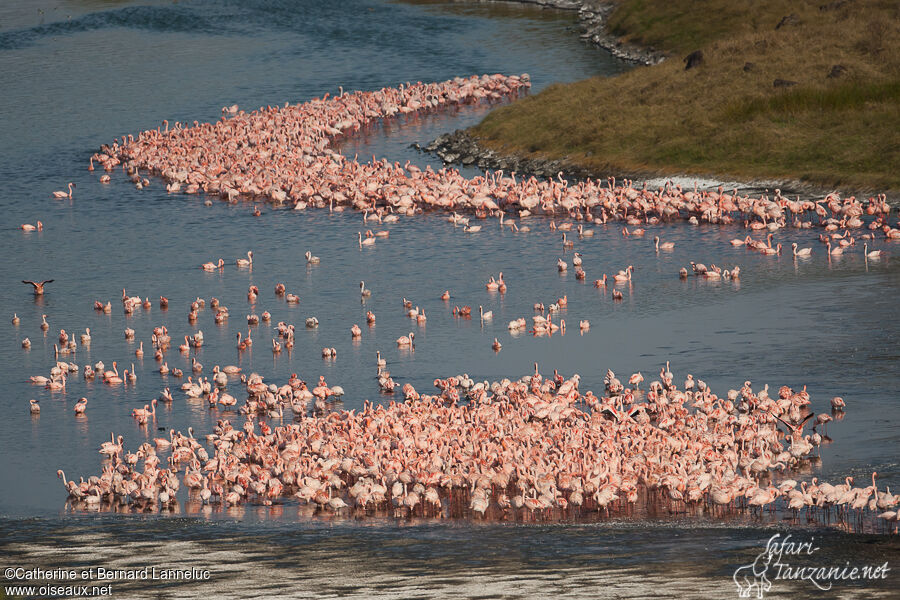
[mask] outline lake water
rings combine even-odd
[[[624,238],[614,224],[577,243],[589,281],[634,264],[634,279],[622,302],[555,269],[563,245],[544,219],[529,219],[530,233],[502,231],[494,223],[469,236],[437,214],[404,219],[372,248],[358,249],[359,214],[268,209],[255,219],[246,204],[204,206],[202,197],[167,194],[160,180],[140,192],[118,171],[106,187],[85,167],[101,143],[169,121],[214,121],[226,103],[246,108],[298,102],[325,94],[484,73],[530,73],[536,91],[553,82],[621,72],[629,67],[578,40],[575,14],[507,4],[349,2],[137,2],[7,0],[0,9],[0,71],[5,75],[0,115],[0,205],[7,216],[0,241],[2,267],[0,369],[6,418],[0,421],[0,556],[6,565],[51,568],[166,566],[209,568],[213,574],[208,585],[151,583],[159,597],[276,595],[386,597],[735,597],[734,569],[753,560],[781,525],[778,518],[655,515],[651,519],[573,520],[537,524],[394,519],[333,519],[297,506],[244,506],[223,511],[181,504],[177,515],[90,515],[68,506],[56,469],[75,479],[99,472],[98,446],[115,430],[132,450],[158,431],[139,427],[129,414],[170,385],[177,400],[159,410],[157,426],[205,435],[222,416],[239,423],[241,415],[184,398],[175,380],[160,377],[149,344],[152,327],[167,324],[175,342],[202,329],[208,341],[195,357],[206,366],[236,364],[280,384],[293,372],[345,387],[344,408],[359,408],[365,399],[388,401],[378,390],[373,357],[381,349],[395,382],[428,391],[434,378],[466,372],[478,381],[522,376],[538,361],[543,372],[580,373],[582,389],[601,391],[607,367],[624,377],[641,370],[650,380],[668,360],[679,382],[690,372],[720,395],[750,379],[756,387],[807,386],[817,413],[837,394],[848,400],[846,418],[829,424],[830,443],[804,477],[866,479],[877,470],[880,484],[900,488],[897,449],[900,412],[900,311],[896,303],[900,260],[865,261],[858,250],[828,261],[815,240],[818,231],[784,231],[775,240],[815,247],[810,260],[767,257],[727,244],[744,229],[672,224],[651,228],[646,238]],[[340,145],[342,152],[440,166],[408,146],[477,122],[488,109],[484,106],[394,121]],[[137,385],[111,387],[73,377],[65,394],[30,385],[28,376],[48,373],[59,328],[78,335],[90,326],[94,342],[69,360],[130,368],[137,342],[125,341],[122,330],[131,327],[148,351],[135,365]],[[795,530],[795,537],[817,539],[822,564],[898,564],[898,543],[872,530],[858,536],[816,527]],[[298,326],[296,348],[273,358],[266,325],[255,327],[253,352],[237,354],[235,332],[246,331],[244,315],[265,310]],[[569,332],[549,338],[509,335],[506,323],[566,294]],[[808,583],[776,582],[767,597],[889,597],[893,574],[880,583],[840,583],[824,595]],[[691,261],[742,266],[741,282],[679,281],[677,270]],[[208,307],[193,326],[187,320],[189,302],[215,296],[231,308],[230,324],[217,326]],[[154,300],[152,309],[125,316],[118,300],[122,290]],[[457,303],[495,311],[490,324],[452,318]],[[403,296],[427,310],[427,327],[414,326],[400,307]],[[116,582],[115,597],[146,597],[149,583]],[[52,279],[45,296],[36,301],[19,279]],[[505,295],[487,293],[483,283],[502,270],[510,288]],[[302,298],[290,307],[271,292],[278,281]],[[52,200],[49,195],[70,180],[77,184],[74,200]],[[415,352],[400,352],[392,340],[416,330]],[[671,253],[653,253],[653,234],[676,243]],[[224,257],[225,271],[204,274],[198,264]],[[235,269],[234,259],[254,250],[253,271]],[[168,364],[190,370],[189,358],[170,351]],[[82,395],[90,399],[85,416],[75,417],[72,407]],[[251,283],[262,291],[254,311],[245,299]],[[92,311],[95,299],[114,303],[111,315]],[[363,278],[374,295],[361,305],[357,287]],[[348,327],[358,321],[365,330],[360,342],[351,341]],[[44,232],[23,233],[18,225],[42,220]],[[322,361],[322,346],[336,347],[336,361]],[[304,251],[321,256],[321,265],[306,267]],[[28,413],[30,398],[41,400],[40,417]],[[377,313],[377,326],[365,328],[365,310]],[[314,331],[301,326],[310,315],[321,323]],[[172,300],[167,312],[156,305],[160,294]],[[45,336],[38,326],[45,313],[52,328]],[[591,330],[580,336],[578,320],[590,319]],[[490,349],[495,336],[504,344],[499,354]],[[445,288],[452,291],[450,304],[438,299]],[[23,319],[17,328],[8,323],[14,312]]]

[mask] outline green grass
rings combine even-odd
[[[869,103],[879,104],[900,102],[900,81],[895,80],[877,83],[863,84],[850,83],[829,89],[798,89],[771,97],[763,97],[748,99],[737,103],[729,109],[727,116],[738,119],[747,119],[766,114],[797,115],[814,111],[820,112],[854,111],[864,107]]]
[[[820,10],[829,0],[786,2],[760,0],[756,2],[669,0],[622,0],[610,19],[612,28],[627,39],[670,51],[673,58],[653,67],[641,67],[612,78],[595,78],[564,85],[552,85],[540,93],[496,110],[471,131],[484,145],[496,150],[552,159],[562,158],[593,171],[647,174],[682,172],[754,179],[797,179],[818,185],[900,191],[900,3],[875,0],[857,0],[829,10]],[[705,63],[686,72],[680,57],[700,47]],[[800,23],[774,29],[784,15],[795,13]],[[790,88],[773,88],[776,77],[799,82]],[[846,67],[846,73],[836,78],[826,77],[837,63]]]

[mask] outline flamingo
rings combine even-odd
[[[480,314],[480,319],[483,323],[483,321],[488,321],[492,320],[493,315],[492,311],[484,312],[483,308],[480,304],[479,308]]]
[[[834,256],[838,256],[842,255],[844,251],[844,247],[840,246],[833,248],[829,239],[826,243],[827,250],[829,255]]]
[[[221,257],[218,261],[218,263],[208,262],[201,265],[201,268],[206,271],[213,271],[218,268],[220,269],[224,267],[224,261]]]
[[[62,191],[56,191],[52,192],[51,196],[58,199],[67,198],[73,198],[73,190],[76,186],[74,183],[70,182],[68,184],[68,192]]]
[[[253,262],[253,252],[248,250],[247,255],[247,259],[240,258],[236,260],[236,265],[239,267],[248,267],[252,266]]]
[[[655,235],[654,240],[656,252],[658,252],[661,250],[666,251],[670,251],[674,249],[674,242],[668,242],[660,243],[660,238]]]
[[[871,259],[876,260],[880,259],[884,253],[882,250],[878,250],[868,251],[867,241],[864,245],[864,253],[867,259]]]
[[[620,270],[614,277],[615,282],[619,283],[623,283],[631,280],[631,274],[634,267],[629,265],[625,270]]]
[[[793,256],[798,257],[805,257],[810,256],[812,252],[811,248],[798,249],[798,245],[795,241],[792,245]]]
[[[22,280],[22,283],[29,284],[33,286],[33,292],[35,296],[44,295],[44,286],[49,283],[53,283],[54,279],[50,279],[39,282],[28,280]]]

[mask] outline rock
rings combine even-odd
[[[840,8],[848,2],[845,0],[838,0],[840,1],[836,1],[823,5],[819,5],[819,10],[823,12],[833,10]]]
[[[685,63],[685,71],[690,69],[698,66],[703,63],[703,52],[700,50],[695,50],[686,56],[683,60]]]
[[[493,151],[480,148],[476,139],[472,137],[464,130],[457,130],[452,133],[442,135],[425,146],[424,150],[435,154],[447,165],[460,163],[465,166],[476,166],[484,170],[501,169],[507,173],[513,172],[524,175],[532,175],[545,178],[556,177],[558,173],[563,172],[572,175],[579,174],[566,166],[566,159],[552,161],[519,157],[514,155],[509,156],[500,154]]]
[[[773,82],[773,87],[777,88],[782,87],[791,87],[798,84],[798,82],[784,79],[776,78]]]
[[[842,76],[848,72],[847,68],[839,64],[837,64],[832,66],[827,78],[836,78]]]
[[[745,62],[743,69],[744,72],[749,72],[754,71],[756,67],[755,63],[751,62]]]
[[[777,30],[784,26],[789,25],[795,26],[801,23],[800,19],[795,14],[791,14],[782,18],[776,26],[775,29]]]

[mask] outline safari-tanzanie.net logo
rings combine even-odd
[[[815,554],[820,548],[814,545],[814,537],[807,541],[792,541],[789,534],[782,539],[781,534],[774,534],[767,542],[763,551],[759,553],[754,561],[735,570],[733,577],[740,598],[754,597],[761,600],[777,581],[807,582],[819,590],[828,591],[836,584],[847,581],[873,581],[886,579],[890,570],[887,561],[880,565],[854,565],[847,561],[841,565],[831,565],[815,564]]]

